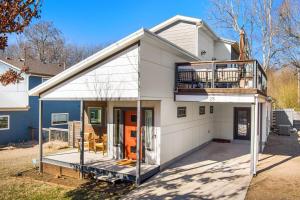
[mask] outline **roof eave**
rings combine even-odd
[[[58,84],[62,81],[78,73],[87,67],[101,61],[102,60],[116,52],[121,49],[133,44],[137,42],[145,35],[152,37],[152,38],[164,43],[170,47],[180,52],[190,58],[196,60],[200,60],[198,57],[181,48],[165,39],[162,38],[150,31],[145,29],[141,29],[111,45],[87,58],[55,76],[48,80],[48,81],[41,84],[29,91],[29,96],[38,96],[45,91],[54,86]]]
[[[53,77],[46,82],[45,82],[30,90],[29,93],[30,96],[39,96],[41,93],[55,85],[64,79],[72,76],[79,72],[86,67],[95,63],[99,61],[104,57],[106,57],[112,54],[122,48],[126,46],[139,40],[139,38],[143,35],[144,31],[144,29],[140,29],[132,34],[107,47],[92,55],[62,72]]]

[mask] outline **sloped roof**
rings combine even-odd
[[[1,61],[8,64],[13,66],[19,69],[23,69],[24,67],[28,67],[29,69],[28,73],[31,74],[35,75],[50,76],[54,76],[63,71],[64,69],[62,65],[56,64],[44,63],[38,60],[30,59],[26,59],[26,61],[19,59],[4,58],[0,58],[0,62]]]
[[[140,41],[144,37],[150,38],[159,42],[162,44],[167,46],[177,52],[188,57],[190,59],[195,60],[199,60],[199,58],[189,52],[161,37],[146,29],[142,29],[139,30],[120,40],[103,49],[87,58],[67,69],[61,73],[53,77],[49,80],[41,84],[29,91],[29,96],[36,96],[51,88],[56,86],[73,76],[80,73],[96,63],[100,62],[108,57],[121,50]]]

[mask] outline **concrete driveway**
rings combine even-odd
[[[195,152],[175,163],[167,169],[155,176],[128,195],[125,199],[244,199],[251,180],[250,171],[250,145],[243,142],[225,143],[218,143],[212,142],[204,148]]]

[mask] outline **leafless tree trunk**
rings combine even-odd
[[[54,27],[53,23],[49,22],[43,22],[43,21],[31,26],[25,30],[24,35],[28,44],[35,52],[35,54],[30,56],[37,56],[36,58],[43,62],[55,63],[59,63],[61,60],[61,56],[63,53],[64,43],[64,39],[61,33],[62,32],[55,27]]]
[[[266,70],[271,66],[272,59],[279,50],[274,44],[273,38],[274,38],[276,34],[276,30],[273,26],[272,15],[273,15],[272,11],[274,8],[273,4],[273,0],[251,0],[247,1],[239,0],[211,0],[213,4],[212,11],[209,13],[212,13],[212,20],[218,28],[223,28],[235,33],[235,39],[237,39],[242,28],[245,32],[249,50],[249,56],[254,57],[258,55],[262,55],[263,68]]]

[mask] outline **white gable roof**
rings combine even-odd
[[[78,63],[48,80],[48,81],[43,83],[29,91],[29,96],[37,96],[49,89],[61,83],[65,80],[81,72],[90,66],[91,66],[127,47],[133,44],[138,42],[142,37],[149,37],[156,40],[161,43],[169,47],[193,60],[198,60],[200,59],[189,52],[179,47],[165,39],[162,38],[148,30],[144,29],[140,29],[132,34],[118,41],[98,52]]]
[[[208,24],[201,19],[190,17],[179,15],[177,15],[157,25],[149,30],[155,33],[158,32],[166,27],[167,27],[173,24],[174,23],[181,21],[192,23],[196,25],[202,26],[203,29],[215,40],[221,41],[229,44],[233,44],[237,42],[229,39],[221,38],[208,26]]]
[[[150,31],[155,32],[156,32],[176,22],[180,21],[184,21],[193,23],[198,24],[202,23],[202,20],[200,19],[184,16],[181,15],[177,15],[157,25],[150,29]]]
[[[0,59],[1,64],[2,63],[8,67],[16,71],[20,71],[21,70],[17,67],[4,61],[5,60]]]

